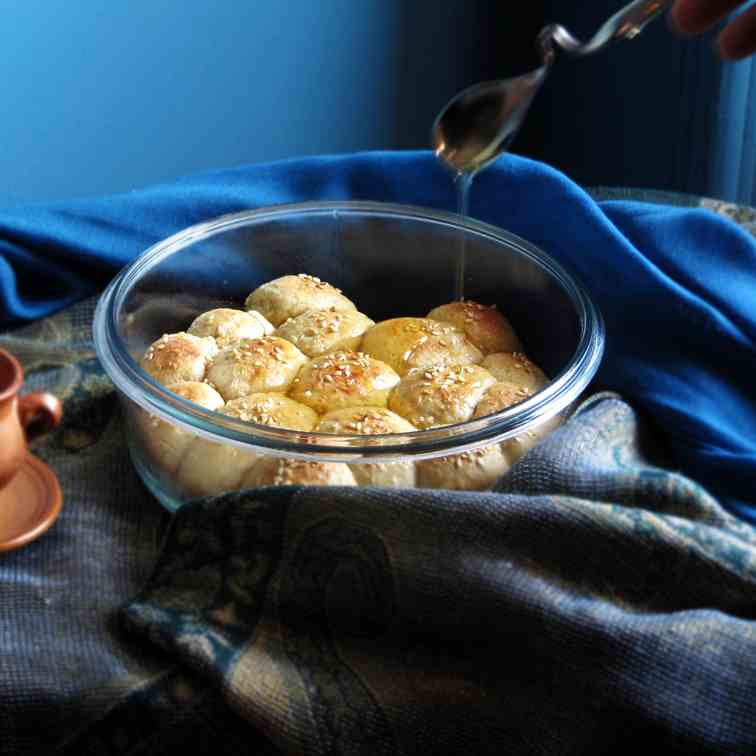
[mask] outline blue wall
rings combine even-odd
[[[0,168],[0,202],[47,199],[122,190],[180,174],[221,166],[315,152],[389,146],[395,138],[381,113],[391,108],[398,6],[385,0],[253,1],[203,0],[0,0],[0,68],[3,72]]]
[[[0,205],[121,191],[196,171],[307,154],[425,145],[434,112],[461,86],[476,80],[483,62],[499,48],[507,30],[489,20],[501,4],[492,0],[285,0],[0,0],[0,63],[3,105],[0,131]]]
[[[3,105],[0,121],[0,205],[118,192],[198,171],[309,154],[427,146],[429,127],[438,109],[459,89],[476,81],[516,74],[535,64],[533,40],[544,22],[558,20],[585,37],[624,0],[601,0],[588,4],[549,0],[531,0],[525,8],[495,0],[0,0],[0,64]],[[722,70],[710,49],[710,40],[677,41],[659,21],[637,40],[583,61],[561,60],[512,150],[550,162],[581,183],[652,187],[732,195],[718,178],[723,171],[712,162],[720,152],[731,161],[733,139],[715,130]],[[719,115],[719,123],[732,126],[731,110]]]

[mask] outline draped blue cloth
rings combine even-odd
[[[756,242],[736,224],[711,212],[622,201],[594,202],[578,185],[545,165],[509,154],[479,177],[472,190],[471,215],[520,235],[550,253],[584,282],[604,315],[607,328],[607,350],[598,380],[602,387],[617,391],[651,416],[672,448],[678,469],[703,485],[731,510],[756,522],[756,404],[753,377],[756,373]],[[192,224],[241,209],[319,199],[370,199],[450,209],[454,206],[452,180],[428,152],[399,152],[301,159],[202,174],[118,196],[15,208],[0,213],[0,323],[9,326],[44,316],[99,290],[121,268],[154,242]]]

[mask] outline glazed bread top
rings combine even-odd
[[[523,353],[517,352],[501,352],[490,354],[481,363],[483,367],[493,374],[497,381],[508,383],[527,389],[533,393],[539,390],[548,383],[548,379],[544,372]]]
[[[316,277],[306,274],[284,276],[261,285],[248,296],[245,302],[245,309],[259,312],[276,327],[288,319],[298,316],[308,310],[326,310],[332,307],[338,310],[351,310],[356,309],[354,304],[342,294],[340,290]]]
[[[368,329],[363,337],[362,351],[390,365],[399,375],[404,376],[414,368],[431,368],[452,365],[466,365],[480,363],[484,357],[479,349],[470,342],[462,331],[450,324],[427,318],[399,317],[380,322]]]
[[[187,381],[200,382],[204,380],[208,362],[218,351],[218,346],[212,337],[199,337],[183,332],[171,334],[165,334],[149,347],[140,361],[140,366],[158,382],[165,385]]]
[[[417,430],[415,426],[399,415],[386,408],[371,406],[355,406],[329,412],[323,416],[316,429],[319,432],[350,435],[386,435],[394,433],[405,433]]]
[[[254,339],[273,334],[274,327],[259,313],[255,311],[245,311],[228,308],[218,308],[201,314],[191,324],[187,332],[195,336],[215,338],[217,345],[221,347],[243,338]]]
[[[255,339],[241,339],[225,347],[212,359],[207,369],[206,379],[227,401],[245,396],[251,393],[274,391],[286,392],[290,386],[307,359],[293,344],[274,335]]]
[[[326,353],[340,350],[357,351],[366,330],[374,324],[371,319],[356,310],[339,310],[334,307],[324,310],[308,310],[297,316],[284,321],[276,331],[276,335],[293,343],[307,356],[313,358]]]
[[[488,306],[467,300],[463,300],[443,305],[431,310],[427,318],[449,323],[455,326],[466,335],[469,341],[473,344],[484,354],[521,350],[522,346],[510,322],[497,310],[495,305]]]
[[[308,432],[313,430],[320,420],[319,415],[309,407],[294,400],[281,393],[273,392],[259,392],[229,401],[223,410],[224,414],[246,421],[268,426]]]
[[[292,385],[291,397],[311,407],[320,414],[341,408],[361,405],[386,406],[390,392],[399,381],[399,377],[390,366],[361,352],[339,351],[323,355],[312,360],[303,367]]]
[[[405,376],[392,394],[389,403],[389,408],[406,419],[419,428],[430,428],[464,422],[471,418],[476,407],[488,390],[495,382],[495,378],[485,369],[476,365],[453,365],[422,369],[413,369]]]
[[[375,323],[336,288],[309,275],[288,275],[257,287],[246,300],[247,311],[220,307],[196,316],[186,333],[166,334],[149,347],[139,364],[159,382],[199,405],[249,422],[300,431],[366,436],[408,432],[458,423],[498,412],[528,398],[549,382],[545,374],[522,351],[520,340],[506,317],[493,307],[469,301],[452,302],[433,309],[427,317],[398,317]],[[492,451],[484,458],[475,454],[467,461],[483,475],[481,459],[496,467]],[[314,468],[307,475],[327,474]],[[299,478],[310,468],[297,469]],[[275,478],[284,472],[265,472]]]

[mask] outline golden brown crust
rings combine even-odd
[[[512,465],[538,443],[555,430],[562,424],[562,417],[558,415],[535,427],[510,439],[501,442],[501,447],[502,451]]]
[[[326,310],[309,310],[282,323],[276,331],[276,335],[293,343],[305,354],[312,358],[338,350],[357,351],[364,333],[374,323],[371,319],[356,310],[340,310],[330,308]]]
[[[450,303],[435,308],[428,314],[428,318],[452,324],[464,333],[470,341],[484,354],[499,352],[509,352],[521,350],[522,346],[509,320],[498,311],[495,305],[488,306],[469,300],[463,300]]]
[[[481,364],[494,375],[497,381],[511,384],[528,390],[532,393],[537,392],[550,381],[543,371],[522,352],[500,352],[487,355]]]
[[[202,337],[213,337],[221,348],[243,338],[256,339],[273,333],[274,327],[261,314],[255,311],[245,311],[228,308],[219,308],[200,314],[192,323],[188,330],[190,334]]]
[[[354,304],[342,294],[340,290],[327,283],[307,274],[300,274],[281,277],[268,282],[255,289],[246,299],[245,306],[247,310],[253,309],[259,312],[276,327],[288,319],[297,316],[310,309],[325,310],[333,307],[339,310],[348,310],[355,309]]]
[[[190,443],[176,474],[183,493],[193,497],[204,497],[241,489],[243,476],[260,458],[259,454],[243,450],[233,445],[222,442],[213,442],[198,436]]]
[[[352,435],[379,435],[411,432],[417,430],[413,425],[395,413],[385,408],[362,406],[342,409],[327,413],[316,428],[316,432]],[[357,484],[363,486],[398,487],[410,488],[415,486],[416,478],[414,462],[410,461],[354,464],[350,466]]]
[[[274,336],[270,336],[257,339],[243,339],[220,351],[207,367],[207,381],[228,401],[254,393],[272,391],[286,392],[307,358],[290,342]]]
[[[351,435],[378,435],[413,432],[417,429],[407,420],[387,408],[363,405],[339,409],[329,412],[322,417],[316,428],[316,432]]]
[[[319,415],[309,407],[280,393],[272,392],[260,392],[229,401],[224,408],[224,414],[250,422],[273,427],[309,432],[313,430],[320,420]]]
[[[476,407],[473,417],[477,418],[482,417],[496,413],[522,402],[532,395],[531,390],[506,382],[497,382],[489,388]]]
[[[141,438],[142,447],[149,456],[156,468],[165,474],[172,474],[177,470],[189,445],[197,438],[196,434],[184,430],[176,425],[137,409],[135,416],[138,432]],[[169,390],[187,400],[214,411],[222,410],[224,403],[222,397],[213,389],[205,383],[193,382],[185,382],[166,386]]]
[[[434,459],[417,461],[417,485],[426,488],[442,488],[452,490],[488,490],[510,468],[510,463],[497,443],[476,450]]]
[[[391,367],[360,352],[337,351],[314,359],[303,367],[293,384],[289,395],[294,399],[309,406],[320,414],[346,407],[363,405],[376,406],[385,406],[391,389],[399,382],[399,377]]]
[[[409,372],[392,393],[388,404],[389,408],[409,421],[418,428],[429,428],[463,422],[471,418],[476,406],[495,380],[489,372],[476,365],[457,366],[416,369]]]
[[[368,436],[397,434],[458,423],[492,414],[522,401],[549,382],[544,373],[522,353],[519,341],[508,320],[494,308],[469,301],[452,302],[433,309],[426,318],[400,317],[375,324],[334,286],[302,273],[270,281],[252,292],[245,303],[247,311],[220,307],[197,316],[186,333],[167,334],[150,346],[139,364],[156,379],[187,400],[246,421],[296,431]],[[484,490],[560,421],[554,420],[503,443],[435,460],[355,464],[292,460],[267,456],[208,440],[137,411],[136,427],[158,473],[166,474],[189,496],[204,496],[261,484],[420,486],[461,490]]]
[[[247,472],[242,483],[242,487],[253,487],[273,485],[355,486],[356,482],[348,466],[343,463],[322,462],[273,457],[263,457]]]
[[[200,381],[204,379],[208,361],[217,353],[218,349],[214,339],[198,337],[184,332],[166,334],[150,345],[140,362],[140,366],[157,381],[165,386],[171,384],[189,381]]]
[[[166,387],[170,391],[179,395],[186,400],[210,410],[215,411],[219,411],[224,405],[224,401],[221,395],[206,382],[188,381],[180,383],[171,384]]]
[[[416,470],[414,461],[353,464],[349,466],[358,486],[388,487],[395,488],[414,488],[417,484]]]
[[[475,418],[490,415],[522,402],[534,393],[531,389],[516,384],[500,381],[492,386],[477,406],[474,414]],[[541,440],[561,424],[561,418],[558,416],[543,423],[537,427],[504,441],[500,445],[502,452],[511,466]]]
[[[402,317],[383,321],[369,328],[363,336],[362,351],[390,365],[399,375],[404,376],[413,368],[428,368],[449,365],[464,365],[480,363],[483,358],[482,353],[453,325],[425,318]]]

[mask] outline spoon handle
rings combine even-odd
[[[598,52],[612,42],[623,39],[631,39],[638,35],[648,23],[672,6],[674,0],[635,0],[616,13],[605,22],[587,43],[583,43],[575,37],[564,27],[558,24],[548,26],[539,34],[538,43],[545,61],[550,61],[554,55],[554,43],[571,55],[584,56]]]

